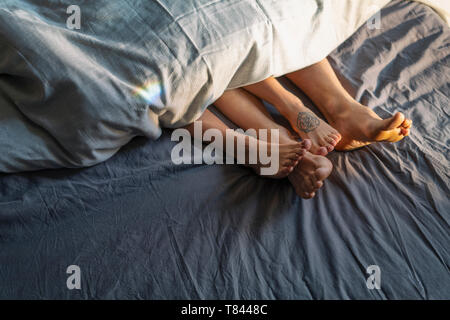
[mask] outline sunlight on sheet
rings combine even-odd
[[[162,88],[160,82],[156,81],[150,81],[145,83],[142,87],[138,87],[134,89],[133,94],[142,98],[147,102],[145,103],[151,104],[155,102],[160,96],[162,92]]]

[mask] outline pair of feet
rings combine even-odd
[[[401,113],[397,113],[388,119],[382,119],[370,109],[354,101],[350,101],[345,105],[330,104],[326,110],[340,110],[335,113],[330,112],[327,116],[328,124],[316,116],[299,101],[294,101],[284,115],[288,120],[296,133],[303,139],[302,144],[296,141],[286,132],[282,133],[279,148],[280,167],[278,173],[272,178],[281,178],[288,177],[300,197],[308,199],[314,197],[317,190],[322,187],[325,179],[332,173],[332,163],[324,156],[335,149],[339,151],[348,151],[360,148],[374,142],[397,142],[409,135],[412,122]]]

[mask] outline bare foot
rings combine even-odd
[[[289,174],[288,178],[296,191],[297,195],[305,199],[312,199],[316,194],[317,190],[323,186],[323,182],[331,173],[333,167],[331,162],[323,156],[318,155],[314,155],[309,152],[307,152],[302,158],[291,174]]]
[[[389,118],[385,119],[380,118],[376,113],[369,108],[360,104],[355,101],[347,106],[346,111],[340,113],[332,117],[328,117],[330,124],[340,132],[342,136],[341,141],[336,145],[335,149],[339,151],[348,151],[363,147],[374,142],[379,142],[383,141],[390,142],[396,142],[401,140],[405,137],[409,135],[412,121],[408,119],[400,112]]]
[[[305,140],[301,142],[293,141],[294,142],[276,144],[274,149],[276,153],[274,155],[270,153],[272,149],[273,144],[262,140],[258,140],[258,148],[264,147],[267,149],[272,161],[274,157],[277,164],[272,162],[267,164],[263,163],[259,157],[259,151],[258,154],[257,164],[250,164],[246,160],[246,165],[250,167],[259,175],[270,178],[279,179],[287,177],[294,169],[302,158],[311,147],[311,143],[310,140]],[[261,170],[264,168],[269,168],[275,165],[277,169],[276,173],[270,174],[265,173]],[[250,148],[248,152],[257,152]]]
[[[310,139],[312,143],[311,152],[314,154],[325,156],[334,149],[341,139],[340,133],[334,128],[315,115],[311,110],[304,106],[300,100],[296,99],[286,108],[287,112],[282,116],[285,116],[297,134],[303,139]]]

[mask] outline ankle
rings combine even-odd
[[[353,99],[345,98],[330,97],[324,99],[322,103],[318,106],[320,110],[324,115],[328,121],[343,118],[345,118],[352,109],[352,107],[359,103]]]
[[[280,100],[280,105],[276,107],[278,107],[278,109],[283,116],[289,119],[289,117],[293,116],[297,117],[298,113],[304,111],[307,109],[303,103],[298,97],[294,96],[291,97],[285,97],[287,98],[281,101]]]

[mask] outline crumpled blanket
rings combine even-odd
[[[272,75],[277,76],[300,69],[323,59],[384,5],[389,0],[276,0],[171,0],[81,1],[75,11],[70,0],[0,0],[0,172],[10,172],[48,168],[89,166],[107,160],[135,136],[160,137],[162,127],[173,128],[184,126],[198,119],[204,110],[226,90],[260,81]],[[79,26],[72,24],[78,16]]]

